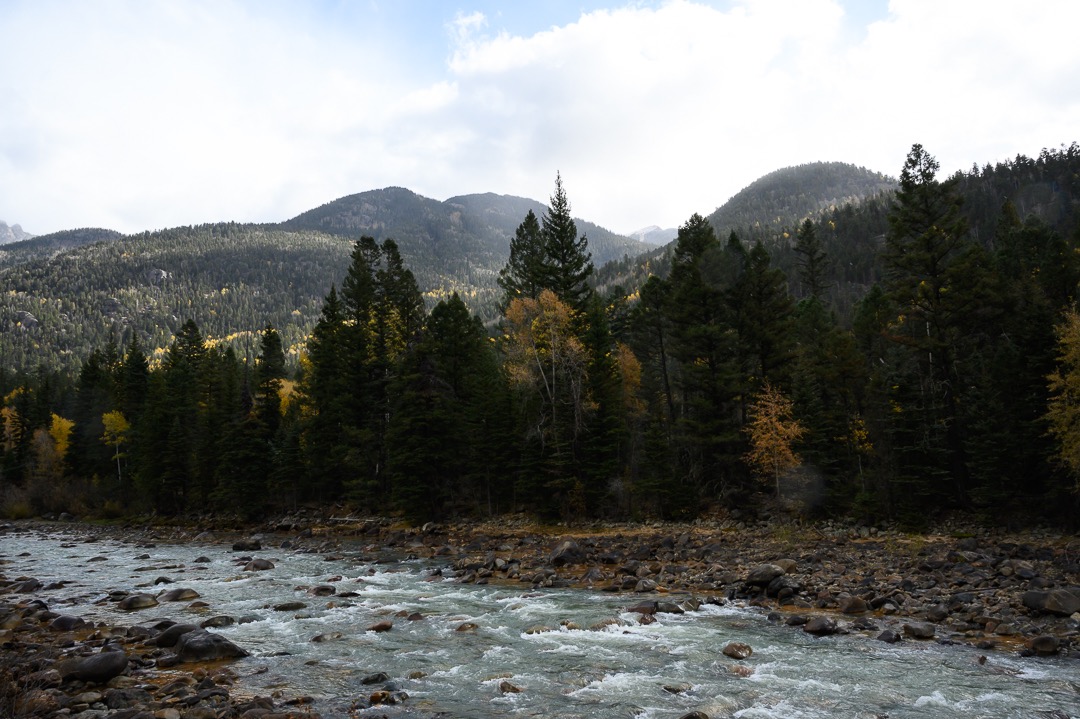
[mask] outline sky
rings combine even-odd
[[[843,161],[897,177],[912,144],[920,143],[939,160],[942,175],[1080,141],[1080,3],[1075,0],[544,0],[0,0],[0,219],[36,235],[80,227],[103,227],[127,233],[219,221],[278,222],[347,195],[395,185],[440,201],[461,194],[492,192],[548,201],[559,173],[574,215],[623,234],[651,225],[678,227],[696,213],[707,215],[751,182],[776,169],[817,161]]]

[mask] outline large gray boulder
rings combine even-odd
[[[198,662],[248,657],[249,653],[221,635],[199,628],[180,636],[176,644],[176,656],[179,662]]]
[[[104,651],[87,657],[78,657],[62,660],[56,663],[55,668],[65,680],[78,680],[86,682],[102,684],[123,673],[128,663],[128,656],[122,651]]]
[[[785,572],[783,568],[774,564],[762,564],[751,570],[746,578],[745,583],[752,586],[767,586],[777,578],[784,575]]]
[[[563,566],[569,564],[579,564],[585,560],[585,554],[578,543],[573,540],[567,539],[560,543],[552,552],[549,557],[549,563],[553,566]]]
[[[1025,592],[1022,597],[1022,601],[1025,607],[1036,611],[1049,613],[1061,616],[1070,616],[1080,610],[1080,594],[1064,589],[1056,589],[1047,591],[1040,591],[1034,590]]]

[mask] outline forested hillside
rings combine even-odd
[[[1080,321],[1075,305],[1080,282],[1080,147],[1073,145],[943,178],[933,154],[915,144],[903,162],[896,191],[825,209],[790,226],[719,232],[702,214],[688,217],[663,262],[633,293],[606,290],[559,179],[547,213],[526,212],[513,231],[507,259],[496,277],[499,324],[494,337],[457,293],[429,305],[397,242],[366,236],[354,243],[319,233],[330,255],[347,246],[339,282],[309,308],[316,318],[297,370],[286,361],[287,342],[273,317],[249,318],[251,360],[208,338],[203,323],[184,318],[155,363],[136,332],[121,346],[104,342],[81,363],[77,378],[31,368],[0,372],[3,442],[0,509],[17,517],[44,511],[108,514],[230,512],[252,520],[305,503],[333,504],[420,521],[524,511],[546,519],[690,518],[717,511],[753,512],[768,497],[769,511],[893,520],[913,529],[951,511],[1010,526],[1050,522],[1074,527],[1080,514]],[[268,231],[283,252],[302,233],[216,226],[195,232],[223,263],[220,272],[239,272],[221,239]],[[92,246],[128,277],[142,269],[126,265],[125,239]],[[139,302],[152,300],[163,274],[152,273]],[[79,266],[61,272],[80,292]],[[41,265],[28,263],[15,268],[27,278]],[[252,292],[249,312],[266,311]]]
[[[876,199],[886,208],[897,182],[885,176],[847,163],[823,163],[819,162],[781,169],[763,176],[740,191],[707,217],[719,237],[726,238],[733,230],[749,241],[762,240],[781,250],[791,236],[791,230],[808,218],[818,218],[827,213],[839,210],[850,213],[861,204]],[[670,269],[672,242],[660,248],[653,248],[636,258],[616,259],[599,269],[597,285],[602,288],[620,288],[632,294],[637,292],[651,274],[665,275]]]
[[[71,230],[0,247],[0,364],[9,370],[39,366],[75,371],[93,350],[112,340],[123,346],[134,333],[151,354],[165,350],[183,321],[193,318],[210,339],[230,343],[243,357],[253,352],[256,331],[270,321],[279,329],[294,365],[298,349],[311,330],[326,291],[342,278],[352,244],[362,234],[395,239],[429,304],[454,292],[488,322],[497,316],[498,272],[506,261],[514,229],[529,210],[542,214],[546,207],[532,200],[496,195],[469,195],[438,202],[397,187],[346,197],[276,226],[244,225],[233,223],[176,228],[130,236],[99,229]],[[583,222],[596,263],[640,251],[645,245]]]

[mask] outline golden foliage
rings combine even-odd
[[[1080,316],[1074,307],[1065,313],[1062,323],[1056,329],[1058,344],[1057,369],[1047,377],[1050,394],[1047,415],[1050,433],[1058,442],[1056,456],[1072,473],[1075,479],[1074,492],[1080,492]]]
[[[54,413],[52,413],[49,433],[54,443],[56,452],[59,458],[63,459],[70,445],[70,437],[75,423]]]
[[[793,417],[792,401],[779,390],[766,382],[758,396],[749,408],[749,422],[745,430],[750,435],[751,448],[744,458],[759,477],[774,480],[778,498],[780,494],[780,475],[799,466],[802,460],[794,451],[793,444],[803,436],[806,430]]]

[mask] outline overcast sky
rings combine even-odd
[[[757,0],[644,2],[445,0],[0,0],[0,219],[34,234],[94,225],[129,232],[216,221],[279,221],[348,194],[399,185],[440,201],[459,194],[491,192],[548,200],[560,171],[574,214],[624,234],[650,224],[675,228],[696,212],[706,215],[755,179],[775,169],[815,161],[844,161],[896,176],[913,142],[922,143],[948,173],[1080,140],[1080,2],[1073,0]]]

